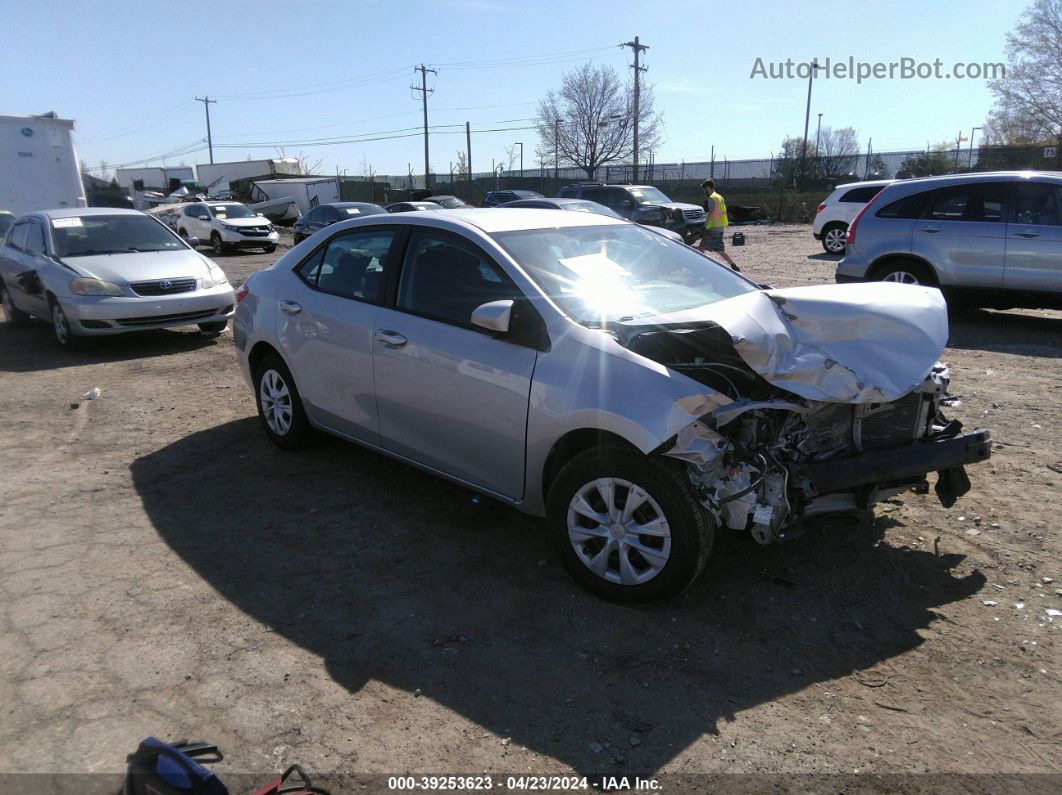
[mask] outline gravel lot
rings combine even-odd
[[[646,609],[608,605],[576,589],[550,553],[539,521],[349,444],[328,439],[300,455],[275,450],[258,427],[252,396],[238,373],[228,333],[214,340],[185,329],[102,340],[83,353],[58,351],[45,324],[0,329],[0,748],[1,772],[113,774],[69,785],[69,791],[111,791],[128,754],[144,736],[211,739],[227,753],[217,770],[263,779],[292,761],[324,774],[338,791],[386,786],[374,773],[562,773],[672,776],[711,773],[1061,773],[1060,619],[1045,612],[1062,606],[1058,517],[1062,507],[1062,312],[983,312],[954,316],[946,358],[963,405],[951,411],[969,427],[990,427],[997,442],[992,462],[969,469],[974,490],[949,511],[931,497],[908,493],[879,507],[874,518],[820,520],[799,540],[763,549],[741,534],[723,535],[706,576],[677,603]],[[832,282],[833,264],[803,226],[746,227],[747,246],[730,252],[753,278],[779,286]],[[235,284],[276,257],[244,254],[218,260]],[[964,787],[951,777],[904,782],[902,789]],[[816,788],[818,779],[791,776],[769,782],[774,788]],[[1041,775],[1021,786],[1059,791],[1061,779]],[[59,790],[62,779],[26,779],[23,784]],[[98,385],[101,398],[83,402],[82,394]],[[885,787],[883,778],[852,784]]]

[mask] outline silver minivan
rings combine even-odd
[[[1062,306],[1062,174],[1026,171],[958,175],[910,180],[890,184],[869,203],[849,227],[846,256],[838,263],[837,282],[884,281],[938,286],[951,302],[994,308]]]

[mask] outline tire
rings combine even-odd
[[[187,240],[188,236],[187,231],[184,227],[178,229],[178,235],[183,239]]]
[[[3,306],[8,326],[17,328],[22,327],[28,324],[30,319],[30,315],[15,306],[7,288],[0,285],[0,300]]]
[[[228,252],[228,248],[222,240],[220,234],[216,232],[212,232],[210,237],[211,247],[214,254],[218,256],[224,255]]]
[[[83,338],[76,335],[72,329],[61,305],[56,299],[52,298],[50,302],[51,316],[54,336],[58,345],[66,350],[74,350],[83,347]]]
[[[297,388],[289,370],[278,354],[269,353],[257,365],[254,379],[256,403],[262,425],[270,439],[278,446],[287,450],[295,450],[306,446],[311,441],[311,429],[305,414]],[[274,406],[282,411],[285,403],[288,409],[286,422],[274,410]],[[264,393],[271,396],[265,405]],[[281,390],[286,393],[286,400],[281,397]]]
[[[264,252],[268,254],[275,252],[277,248],[277,244],[271,244],[264,247]]]
[[[197,325],[201,332],[212,334],[219,334],[225,331],[228,324],[228,321],[217,321],[215,322],[201,323]]]
[[[930,268],[919,262],[912,260],[897,259],[889,262],[875,270],[873,280],[937,287],[938,283],[934,274]]]
[[[616,445],[582,451],[562,468],[550,488],[547,503],[550,539],[569,574],[581,585],[602,598],[614,601],[639,602],[660,601],[676,597],[692,584],[703,571],[713,543],[714,527],[710,517],[697,501],[681,465],[648,457]],[[646,496],[629,517],[626,528],[619,527],[626,503],[636,488]],[[586,509],[605,520],[608,489],[612,492],[611,526],[606,530],[604,523],[587,516]],[[631,532],[632,526],[643,529],[653,527],[653,534]],[[660,532],[659,519],[664,520],[666,536]],[[602,567],[600,574],[590,568],[595,562]],[[584,512],[575,510],[581,496]],[[641,550],[654,551],[655,555],[644,554]]]
[[[821,242],[825,252],[832,255],[845,254],[846,246],[847,224],[828,224],[823,230]]]

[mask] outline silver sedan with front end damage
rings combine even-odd
[[[0,245],[0,272],[3,306],[9,324],[26,324],[32,315],[51,322],[57,342],[64,347],[75,346],[88,337],[196,324],[204,332],[216,334],[224,330],[235,306],[235,295],[223,272],[213,262],[194,250],[195,239],[186,242],[157,220],[139,211],[107,208],[70,208],[31,213],[19,218]]]
[[[947,314],[937,290],[903,285],[854,285],[765,290],[690,248],[633,225],[596,215],[547,210],[482,209],[372,217],[338,224],[295,247],[269,269],[252,275],[238,293],[233,336],[241,367],[254,392],[264,431],[282,448],[302,446],[315,428],[339,435],[548,519],[552,541],[569,572],[586,587],[609,599],[646,600],[672,597],[690,585],[704,568],[717,528],[746,531],[764,545],[792,536],[805,518],[829,511],[860,510],[903,490],[928,487],[927,473],[937,472],[936,492],[947,506],[970,488],[963,467],[990,457],[989,435],[944,418],[949,372],[937,362],[947,336]]]

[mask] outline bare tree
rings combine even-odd
[[[299,175],[306,176],[314,175],[321,167],[324,160],[320,158],[312,162],[307,155],[300,151],[298,154],[293,156],[298,162],[297,171]],[[275,147],[278,157],[283,158],[287,157],[284,147]]]
[[[1024,13],[1018,26],[1006,36],[1008,61],[1004,78],[989,81],[989,87],[996,99],[996,107],[985,125],[994,138],[1020,137],[1023,141],[1062,138],[1062,0],[1036,0]],[[1023,142],[1006,140],[1006,144]]]
[[[822,128],[818,138],[819,144],[815,154],[819,166],[818,170],[822,178],[830,179],[853,172],[856,168],[860,147],[858,141],[858,133],[854,128],[846,127],[836,129],[828,126]]]
[[[468,168],[467,153],[463,150],[457,150],[456,155],[457,173],[463,176],[468,176]]]
[[[598,167],[630,158],[633,146],[633,86],[622,81],[616,71],[610,66],[595,67],[587,63],[563,75],[559,91],[550,90],[544,99],[539,102],[536,124],[542,152],[553,155],[559,152],[559,159],[585,170],[588,178],[592,180]],[[641,87],[639,132],[641,149],[648,153],[656,146],[660,138],[662,122],[660,115],[655,112],[652,86],[645,85]]]

